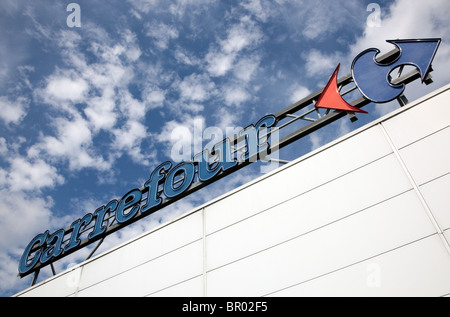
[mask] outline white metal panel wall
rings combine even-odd
[[[203,269],[203,244],[202,239],[203,233],[202,214],[197,211],[156,230],[141,236],[93,259],[73,270],[59,275],[54,278],[26,291],[22,296],[146,296],[172,286],[202,275]],[[189,291],[195,296],[203,296],[203,284],[196,287],[190,287]]]
[[[450,85],[385,117],[207,204],[169,224],[150,232],[19,294],[23,296],[442,296],[450,294],[450,143]]]
[[[84,268],[80,284],[79,295],[89,296],[106,294],[123,296],[128,295],[133,296],[150,294],[163,288],[192,277],[190,274],[202,275],[202,213],[194,213],[190,215],[139,239],[99,258]],[[131,279],[136,277],[136,283],[121,283],[121,279]],[[122,285],[120,288],[113,285]]]
[[[416,297],[427,296],[441,296],[449,292],[450,275],[446,274],[450,265],[450,258],[445,251],[439,238],[434,235],[397,249],[366,260],[294,286],[276,292],[271,296],[412,296]]]
[[[206,218],[206,234],[210,234],[218,230],[292,198],[333,180],[381,157],[392,152],[379,127],[373,127],[367,131],[318,153],[312,157],[302,160],[286,169],[271,174],[269,178],[264,178],[248,187],[240,190],[227,197],[214,203],[207,207]]]
[[[390,118],[382,123],[389,135],[413,180],[424,200],[427,211],[431,216],[439,233],[445,232],[450,229],[450,103],[450,89],[448,84],[447,86],[423,98],[423,102],[419,103],[414,107],[409,108],[400,115]],[[450,244],[449,234],[445,235]]]

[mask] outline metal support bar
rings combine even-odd
[[[315,110],[319,119],[322,118],[322,117],[318,108],[315,108]]]
[[[53,263],[50,264],[53,276],[57,275],[56,274],[56,273]]]
[[[286,164],[290,163],[290,161],[284,160],[273,158],[267,158],[267,161],[272,162],[280,163],[282,164]]]
[[[41,269],[37,269],[34,273],[34,275],[30,286],[34,286],[36,284],[38,276],[39,276],[40,270]]]
[[[95,253],[103,242],[105,238],[104,236],[99,242],[97,245],[89,255],[86,259],[87,260],[91,258]]]
[[[403,70],[405,65],[401,65],[398,71],[397,78],[397,79],[401,77]]]
[[[347,112],[347,114],[349,117],[351,122],[354,122],[358,120],[358,119],[355,114],[354,112]]]
[[[345,96],[347,94],[357,89],[357,88],[356,84],[355,86],[347,90],[343,93],[341,93],[341,96]]]
[[[397,98],[397,100],[400,105],[400,107],[402,107],[408,104],[409,102],[405,95],[403,94],[401,95]]]

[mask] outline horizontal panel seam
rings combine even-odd
[[[450,175],[450,172],[448,172],[446,173],[441,175],[425,182],[418,185],[420,187],[421,187],[430,183],[446,176]]]
[[[419,139],[415,140],[412,142],[404,145],[398,148],[398,150],[402,150],[419,142],[430,137],[443,131],[443,130],[450,129],[450,125],[444,127],[429,134],[425,136],[420,137]]]
[[[361,260],[348,265],[342,267],[319,275],[317,276],[304,281],[299,282],[275,291],[266,294],[261,296],[268,296],[275,293],[306,283],[334,273],[344,270],[348,268],[383,255],[387,254],[396,250],[403,248],[407,246],[418,242],[422,240],[424,240],[433,236],[438,236],[437,232],[432,234],[428,235],[410,242],[385,251],[380,253]]]
[[[435,228],[442,243],[446,249],[450,256],[450,245],[443,235],[443,232],[441,227],[427,203],[420,189],[413,176],[409,170],[408,167],[404,161],[399,149],[395,146],[394,142],[388,132],[384,125],[385,124],[380,124],[381,129],[384,134],[387,141],[390,145],[397,159],[409,181],[413,187],[430,221]]]
[[[147,297],[157,293],[173,287],[184,283],[197,278],[202,277],[202,274],[198,274],[198,275],[193,276],[187,279],[176,283],[158,290],[150,293],[146,295],[145,295],[142,297]]]
[[[160,255],[146,261],[134,266],[115,274],[108,277],[102,280],[92,284],[86,287],[82,288],[81,288],[77,291],[80,292],[87,289],[99,284],[130,271],[160,258],[168,255],[181,249],[197,242],[202,241],[202,237],[198,239],[190,242],[177,248]]]
[[[351,174],[357,171],[389,156],[393,154],[393,152],[388,153],[380,157],[357,168],[347,172],[327,181],[305,191],[281,202],[279,202],[271,206],[257,212],[249,216],[239,220],[231,224],[209,233],[205,236],[209,236],[218,232],[226,229],[235,225],[239,223],[247,220],[258,215],[267,211],[274,208],[289,202],[299,197],[317,189],[337,180],[341,178]]]
[[[318,227],[310,230],[301,234],[267,247],[265,248],[243,257],[226,263],[211,269],[207,271],[209,273],[213,271],[224,267],[243,260],[276,247],[302,237],[311,233],[327,227],[360,213],[364,212],[364,211],[386,202],[397,197],[405,194],[409,192],[413,192],[413,189],[409,189],[385,199],[374,204],[366,207],[355,212]]]

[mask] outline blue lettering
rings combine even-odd
[[[80,231],[83,225],[85,228],[92,220],[93,219],[93,215],[89,213],[89,214],[86,215],[81,219],[76,220],[71,226],[72,232],[71,238],[69,243],[65,248],[66,252],[78,246],[81,242],[79,238],[80,234],[81,235]]]
[[[216,144],[213,148],[212,154],[219,156],[220,168],[224,171],[234,166],[238,163],[232,156],[231,151],[231,143],[228,137],[220,143]]]
[[[261,127],[263,127],[270,128],[276,124],[276,117],[272,115],[268,115],[260,120],[256,125],[256,129],[258,132],[258,154],[260,154],[264,151],[266,151],[269,147],[268,139],[269,139],[270,134],[271,133],[267,132],[267,140],[262,145],[260,142],[261,137],[259,134]]]
[[[63,251],[62,245],[65,233],[64,229],[60,229],[51,235],[47,240],[47,245],[50,245],[49,246],[42,254],[40,258],[40,262],[43,264],[45,263],[51,259],[60,255]],[[54,243],[53,240],[57,240]]]
[[[165,162],[158,167],[153,171],[149,180],[144,185],[148,190],[147,202],[142,208],[141,212],[144,213],[148,211],[152,208],[161,204],[162,200],[160,197],[158,188],[161,182],[165,177],[166,172],[171,168],[172,164],[171,162]]]
[[[102,234],[106,231],[107,227],[107,225],[103,225],[105,215],[114,212],[118,205],[118,201],[117,200],[113,200],[109,202],[107,206],[103,206],[99,208],[94,212],[94,216],[96,219],[94,230],[90,233],[88,237],[90,240]]]
[[[42,253],[42,251],[41,247],[44,245],[49,233],[48,229],[45,233],[38,234],[28,245],[25,250],[23,254],[19,263],[19,272],[20,274],[24,274],[31,270],[36,264],[39,260]],[[33,248],[36,244],[38,245],[38,249],[35,253],[34,258],[29,263],[29,258],[31,254],[31,252]]]
[[[164,185],[164,193],[167,198],[172,198],[182,193],[188,189],[192,183],[194,178],[195,172],[194,164],[185,162],[180,164],[173,169],[169,174]],[[182,179],[181,185],[176,186],[175,181],[176,176],[180,176],[181,173],[185,176]]]
[[[232,158],[231,151],[231,147],[230,140],[227,138],[221,142],[217,144],[213,147],[213,155],[210,154],[208,150],[204,150],[204,151],[194,156],[194,161],[199,163],[198,166],[198,176],[200,181],[203,182],[207,181],[216,176],[219,172],[224,171],[236,165],[238,163]],[[218,162],[215,162],[212,164],[209,163],[209,159],[214,156],[218,158]]]
[[[49,237],[48,231],[35,237],[26,248],[19,265],[19,274],[24,275],[34,268],[38,262],[44,264],[80,246],[81,242],[80,237],[85,231],[87,227],[94,219],[95,223],[92,231],[87,237],[87,241],[94,239],[106,233],[109,227],[113,222],[105,217],[111,218],[113,213],[118,224],[123,224],[127,222],[140,212],[144,213],[161,204],[163,200],[162,192],[166,199],[174,198],[182,194],[189,189],[194,181],[197,166],[198,182],[207,182],[219,174],[237,165],[238,163],[229,138],[226,138],[214,146],[211,151],[206,149],[194,156],[193,162],[184,162],[179,164],[171,170],[172,162],[166,162],[160,165],[153,171],[149,180],[145,183],[144,187],[148,192],[145,205],[141,206],[143,192],[139,189],[135,189],[127,193],[120,201],[112,200],[105,206],[100,207],[92,214],[88,214],[74,222],[67,232],[63,229],[56,231]],[[260,137],[261,127],[271,128],[276,122],[276,118],[272,116],[266,116],[255,125],[251,125],[245,129],[239,132],[239,136],[245,138],[247,151],[242,158],[246,160],[256,160],[261,153],[269,148],[269,142],[270,132]],[[70,239],[64,249],[63,245],[65,235],[71,233]]]
[[[220,167],[220,162],[216,162],[214,168],[209,162],[209,160],[211,156],[209,150],[205,150],[195,155],[193,160],[198,163],[198,176],[200,181],[203,182],[208,180],[214,177],[221,170]]]
[[[271,128],[276,122],[275,116],[271,115],[263,118],[256,124],[256,126],[251,125],[239,133],[240,136],[245,136],[247,145],[247,149],[246,153],[242,157],[244,161],[251,160],[251,162],[255,162],[258,158],[257,155],[266,150],[269,146],[266,141],[262,146],[260,143],[260,138],[259,131],[261,127]]]
[[[135,189],[126,194],[122,199],[119,204],[116,211],[116,219],[118,223],[123,223],[131,219],[140,209],[140,202],[142,198],[142,194],[139,189]],[[132,207],[131,211],[125,214],[125,210],[130,208]]]

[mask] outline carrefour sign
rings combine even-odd
[[[186,161],[176,165],[169,161],[163,163],[152,171],[147,181],[139,188],[133,189],[119,199],[114,199],[81,218],[76,220],[67,228],[62,228],[54,232],[46,231],[35,236],[26,247],[19,264],[19,276],[23,277],[121,229],[202,188],[252,163],[314,131],[344,116],[348,113],[365,112],[361,107],[371,102],[384,103],[396,99],[403,93],[406,83],[419,78],[424,82],[428,77],[434,57],[440,43],[441,39],[416,39],[412,40],[397,40],[387,41],[398,47],[381,60],[377,60],[379,49],[369,49],[359,54],[352,63],[352,75],[339,83],[343,85],[352,82],[364,97],[350,104],[343,99],[338,88],[338,66],[324,89],[274,115],[266,115],[257,122],[240,131],[234,138],[226,138],[211,148],[196,154],[191,161]],[[304,119],[308,124],[280,139],[272,138],[274,134],[292,122]],[[411,65],[416,68],[414,73],[405,75],[403,82],[393,83],[389,75],[395,68]],[[318,114],[317,120],[306,117],[312,110],[300,115],[293,114],[309,105],[313,103]],[[320,115],[318,108],[327,108],[327,113]],[[287,123],[280,123],[288,117],[294,118]]]

